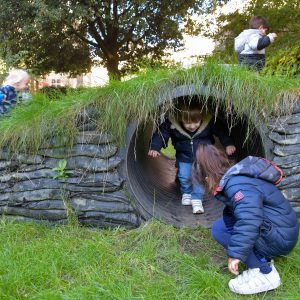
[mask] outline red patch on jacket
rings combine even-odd
[[[244,194],[240,191],[238,191],[234,196],[235,203],[236,202],[238,202],[244,198]]]

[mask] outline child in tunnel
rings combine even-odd
[[[197,150],[193,173],[195,177],[213,194],[217,200],[222,202],[225,206],[222,218],[216,220],[212,226],[212,237],[225,248],[228,258],[228,268],[230,272],[237,276],[229,281],[229,288],[233,293],[249,295],[264,292],[275,289],[281,285],[280,277],[271,259],[280,256],[284,256],[291,252],[297,243],[299,232],[299,225],[296,214],[289,202],[275,185],[281,181],[284,173],[273,163],[263,158],[252,156],[248,156],[236,164],[230,161],[224,152],[212,145],[199,145]],[[249,268],[239,275],[239,265],[242,262]]]
[[[217,118],[215,118],[209,114],[203,112],[199,104],[184,103],[164,120],[158,127],[152,136],[150,143],[150,147],[148,155],[153,158],[160,156],[160,150],[167,147],[170,138],[176,152],[176,161],[178,168],[178,172],[177,176],[179,181],[182,197],[181,201],[183,205],[191,205],[194,214],[199,214],[204,213],[203,202],[204,191],[201,185],[192,179],[192,166],[195,159],[196,150],[199,144],[215,144],[214,136],[218,137],[221,143],[225,148],[227,155],[232,155],[236,149],[230,136],[226,126]]]

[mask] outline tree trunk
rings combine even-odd
[[[118,68],[119,62],[117,58],[116,57],[112,57],[107,60],[107,68],[110,82],[112,80],[121,80],[121,74],[119,69]]]

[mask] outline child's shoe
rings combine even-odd
[[[202,203],[203,202],[199,199],[192,199],[191,202],[193,210],[193,213],[196,214],[200,214],[204,213],[204,209]]]
[[[192,205],[191,200],[191,194],[183,194],[182,197],[182,205],[186,206],[188,205]]]
[[[275,267],[271,263],[272,270],[270,273],[266,274],[261,273],[259,268],[249,269],[245,271],[234,279],[230,280],[228,284],[231,291],[235,293],[248,295],[257,293],[264,292],[275,289],[280,286],[281,282],[280,277]]]

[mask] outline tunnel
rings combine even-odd
[[[153,121],[139,126],[134,123],[129,123],[127,134],[127,143],[125,157],[125,175],[127,178],[128,189],[142,217],[146,220],[153,218],[160,220],[165,223],[173,225],[176,227],[196,227],[200,226],[209,228],[214,220],[222,215],[223,208],[223,204],[215,199],[208,193],[204,194],[203,205],[205,210],[205,214],[193,214],[191,206],[182,206],[179,184],[176,178],[176,171],[175,160],[165,155],[159,157],[154,159],[147,156],[150,141],[153,129]],[[254,124],[249,124],[246,116],[236,121],[230,131],[237,149],[234,159],[238,161],[249,155],[265,157],[269,156],[268,149],[262,135],[262,131],[255,128]],[[203,99],[203,94],[193,94],[193,89],[181,89],[173,93],[172,101],[178,102],[188,98],[192,101],[202,105]],[[232,122],[228,118],[228,114],[219,110],[218,117],[225,123]],[[209,111],[212,115],[215,111],[215,106],[210,106]],[[251,129],[251,137],[246,139],[249,129]],[[163,104],[162,100],[159,105]]]

